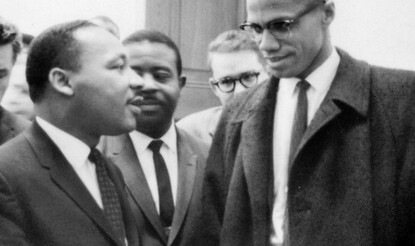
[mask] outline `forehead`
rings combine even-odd
[[[118,57],[126,57],[126,52],[120,41],[113,35],[107,31],[101,28],[97,27],[88,27],[76,31],[74,34],[75,38],[79,41],[79,45],[81,52],[81,57],[85,60],[95,59],[98,57],[104,61],[112,59],[116,59]]]
[[[13,63],[13,55],[12,44],[8,44],[4,45],[0,45],[0,69],[9,69],[12,67]]]
[[[211,67],[213,75],[217,78],[227,76],[239,75],[241,73],[252,71],[259,71],[262,69],[262,65],[259,61],[257,52],[247,50],[245,51],[241,51],[229,53],[211,53]]]
[[[281,18],[290,18],[300,11],[304,9],[307,4],[310,0],[247,0],[247,21],[260,24],[263,24],[271,20]]]
[[[169,47],[165,44],[156,42],[142,41],[143,42],[130,43],[125,46],[130,59],[130,63],[132,66],[137,65],[149,67],[158,66],[164,66],[169,68],[175,71],[176,63],[176,59],[175,52]]]

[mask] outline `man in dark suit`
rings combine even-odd
[[[225,108],[215,136],[208,160],[205,175],[203,225],[209,235],[204,241],[206,245],[396,245],[414,244],[414,184],[413,155],[414,149],[413,126],[415,73],[376,67],[354,59],[345,52],[331,45],[329,27],[336,13],[333,1],[317,0],[247,0],[247,21],[240,26],[243,30],[251,32],[266,60],[273,77],[269,80],[238,97]],[[213,230],[222,225],[221,230]]]
[[[135,218],[139,228],[140,243],[145,246],[170,245],[194,245],[193,240],[199,236],[198,231],[194,230],[194,226],[201,207],[201,188],[203,177],[202,172],[204,168],[208,149],[207,145],[194,138],[182,130],[175,127],[173,116],[181,90],[185,84],[185,77],[181,76],[182,69],[180,52],[177,47],[170,38],[159,32],[151,30],[142,30],[132,34],[123,42],[127,49],[130,60],[130,66],[135,72],[144,78],[144,85],[141,91],[143,101],[138,105],[140,112],[137,116],[136,131],[116,137],[107,137],[102,142],[104,152],[121,170],[126,181]],[[157,150],[153,149],[156,143],[160,144]]]
[[[17,56],[21,50],[21,44],[19,40],[20,35],[15,25],[0,17],[0,102],[8,86],[12,70],[17,58]],[[0,105],[0,146],[4,143],[17,135],[29,126],[30,122],[21,118],[16,116],[2,107]]]
[[[135,93],[142,84],[142,80],[129,69],[126,51],[120,41],[106,30],[86,21],[75,21],[52,27],[39,35],[33,42],[28,55],[26,74],[31,98],[34,103],[36,117],[29,129],[0,148],[0,245],[101,245],[115,246],[130,245],[138,245],[137,229],[126,196],[121,172],[112,164],[108,163],[94,147],[98,142],[101,135],[119,134],[132,130],[136,125],[135,117],[139,110],[134,105],[143,99]]]

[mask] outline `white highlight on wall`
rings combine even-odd
[[[332,25],[332,37],[334,44],[346,50],[355,57],[365,60],[373,64],[396,68],[401,68],[415,70],[415,20],[414,16],[415,6],[415,1],[409,0],[334,0],[337,15]]]
[[[21,31],[34,35],[38,34],[45,29],[55,24],[69,21],[77,19],[88,19],[100,15],[104,15],[109,17],[119,25],[120,29],[121,38],[124,38],[135,30],[144,28],[145,23],[145,0],[0,0],[0,15],[16,24]]]

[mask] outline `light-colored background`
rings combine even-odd
[[[144,28],[144,20],[145,0],[0,0],[0,15],[18,25],[21,31],[29,34],[36,35],[48,27],[52,25],[76,19],[89,19],[99,15],[104,15],[109,17],[117,23],[120,27],[121,39],[136,30]]]
[[[415,8],[415,1],[407,0],[335,0],[337,15],[332,27],[332,37],[335,44],[346,50],[354,56],[378,65],[415,70],[415,20],[414,16]],[[99,15],[105,15],[110,17],[120,26],[122,38],[135,30],[143,28],[145,24],[145,0],[0,0],[0,15],[14,22],[25,32],[36,35],[42,30],[51,25],[79,18],[87,19]]]

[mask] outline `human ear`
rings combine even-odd
[[[179,79],[179,86],[181,90],[186,84],[187,78],[184,76],[180,76]]]
[[[323,24],[326,24],[324,25],[329,26],[334,19],[335,15],[335,6],[333,1],[327,1],[324,6],[324,13]]]
[[[67,96],[71,96],[74,94],[72,86],[69,81],[69,76],[68,72],[60,68],[52,68],[49,73],[49,82],[52,88],[59,93],[60,93]]]

